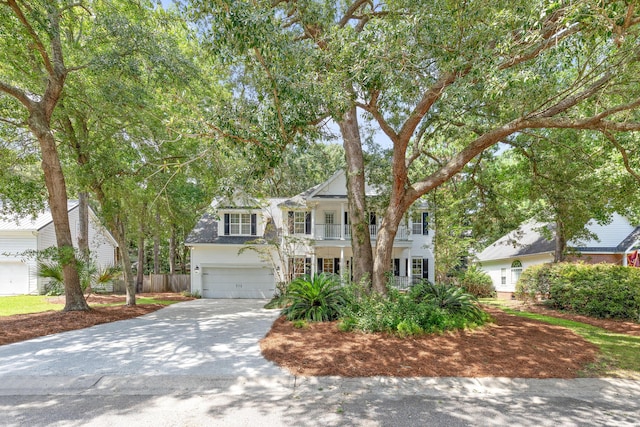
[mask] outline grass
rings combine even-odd
[[[42,312],[47,311],[60,311],[65,306],[62,304],[53,304],[47,301],[48,296],[34,295],[19,295],[15,296],[10,296],[0,297],[0,317],[9,316],[19,314],[25,314]]]
[[[497,300],[483,300],[482,302],[496,306],[510,314],[531,319],[566,328],[571,330],[599,348],[600,352],[599,360],[595,363],[584,368],[582,375],[586,377],[619,377],[640,379],[640,337],[613,332],[587,324],[561,318],[523,311],[514,310]]]
[[[48,301],[49,296],[33,295],[20,295],[12,296],[0,297],[0,317],[22,314],[28,314],[49,311],[61,311],[64,307],[64,303],[52,303]],[[145,297],[136,297],[136,303],[140,305],[151,304],[158,304],[169,305],[178,302]],[[124,305],[124,301],[119,303],[101,304],[91,304],[89,305],[97,307],[102,306],[111,306]]]

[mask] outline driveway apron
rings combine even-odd
[[[274,376],[282,375],[282,370],[261,356],[258,342],[266,333],[278,315],[278,310],[263,310],[264,300],[221,300],[201,299],[175,304],[150,314],[133,319],[98,325],[90,328],[57,334],[0,347],[0,376],[25,376],[144,375],[196,375],[234,378],[239,377]]]

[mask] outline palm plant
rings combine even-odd
[[[90,294],[93,288],[112,282],[120,275],[121,271],[119,267],[111,265],[98,269],[93,261],[85,261],[78,258],[77,264],[82,290]],[[50,279],[46,287],[46,293],[49,295],[62,295],[64,288],[62,266],[58,261],[42,260],[38,262],[38,277]]]
[[[465,292],[463,288],[441,284],[422,283],[414,288],[412,295],[415,299],[420,300],[453,314],[459,314],[471,320],[479,320],[483,318],[483,313],[479,306],[476,298],[472,295]]]
[[[346,300],[344,292],[336,276],[323,273],[312,277],[306,276],[300,277],[291,282],[287,291],[287,296],[291,303],[290,305],[282,310],[282,314],[286,316],[288,320],[296,320],[303,319],[309,321],[325,321],[336,320],[339,316],[342,309],[346,304]]]

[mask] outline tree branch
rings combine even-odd
[[[7,5],[13,10],[15,15],[25,28],[30,36],[33,40],[35,44],[36,49],[40,54],[43,60],[45,67],[49,73],[49,74],[53,74],[54,70],[53,66],[45,47],[42,41],[36,32],[27,19],[15,0],[8,0]]]
[[[35,102],[31,100],[27,94],[22,90],[16,87],[10,85],[1,81],[0,82],[0,91],[6,93],[11,96],[15,98],[26,107],[29,111],[33,106]]]
[[[640,175],[632,169],[629,162],[628,153],[611,133],[605,130],[601,132],[609,139],[609,140],[619,152],[621,154],[625,168],[639,183],[640,181]]]

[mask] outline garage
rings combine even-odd
[[[270,298],[274,295],[275,285],[273,273],[270,269],[265,268],[247,267],[212,267],[208,268],[203,268],[203,273],[202,282],[203,288],[202,297],[207,298]]]
[[[29,270],[27,264],[20,262],[0,262],[0,295],[4,295],[29,294]]]

